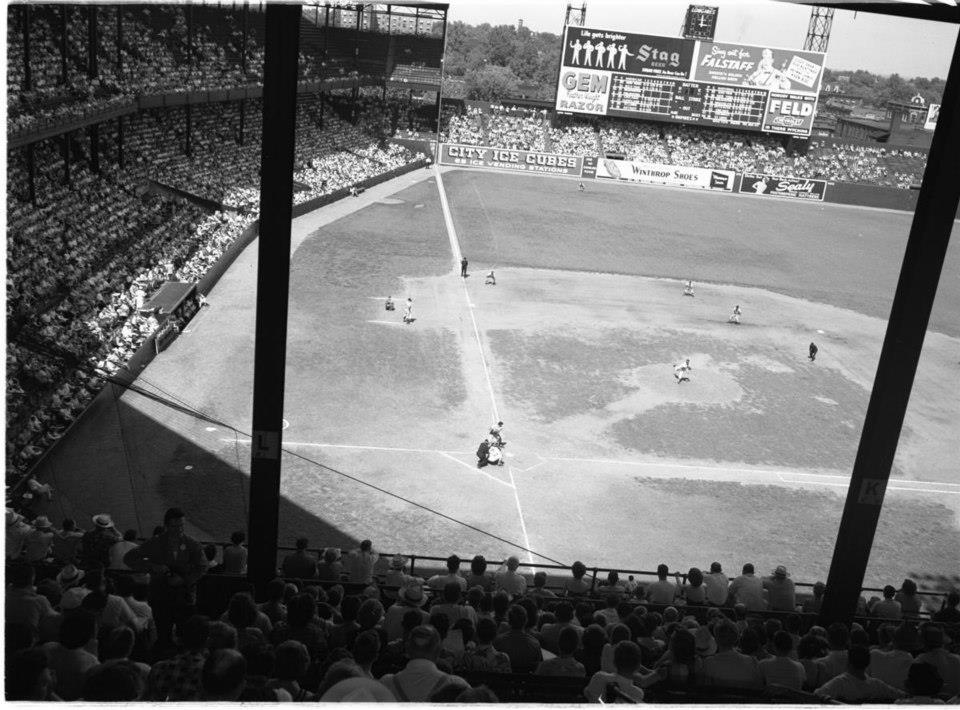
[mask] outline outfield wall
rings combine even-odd
[[[915,210],[920,191],[792,176],[646,163],[639,161],[609,159],[601,157],[581,157],[561,154],[458,144],[440,144],[439,163],[452,167],[509,170],[513,172],[548,174],[640,184],[669,186],[727,192],[755,197],[788,199],[893,209],[911,212]]]

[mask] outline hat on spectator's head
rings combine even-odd
[[[773,573],[774,578],[783,579],[789,577],[786,567],[782,565],[777,566]]]
[[[427,600],[423,591],[422,585],[415,583],[403,587],[399,593],[399,599],[408,604],[419,607],[424,605]]]
[[[111,516],[108,514],[100,514],[93,516],[92,521],[97,528],[104,529],[110,528],[114,526]]]
[[[716,641],[708,626],[701,626],[694,632],[695,644],[697,654],[702,656],[713,655],[717,650]]]
[[[73,587],[63,592],[60,602],[60,607],[62,611],[68,611],[80,608],[84,598],[93,592],[85,587]]]
[[[51,530],[53,527],[49,519],[45,516],[38,516],[33,523],[35,528],[42,530]]]
[[[391,560],[390,564],[390,568],[396,570],[401,570],[405,568],[407,563],[407,559],[401,555],[395,555]]]
[[[85,572],[77,567],[73,564],[66,564],[56,576],[56,581],[63,590],[80,583],[85,576]]]
[[[362,677],[353,677],[340,681],[327,690],[320,699],[321,702],[343,702],[354,703],[387,702],[394,703],[398,701],[391,692],[380,682],[372,678]]]
[[[23,516],[15,511],[8,507],[6,510],[6,522],[7,526],[12,525],[19,521],[23,520]]]
[[[722,568],[720,563],[718,562],[712,562],[710,568],[710,572],[713,573],[717,573],[722,572]]]

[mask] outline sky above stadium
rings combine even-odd
[[[952,50],[957,38],[958,28],[954,25],[838,10],[835,15],[826,60],[826,67],[836,70],[862,69],[884,75],[897,73],[905,77],[946,77]],[[769,0],[701,0],[700,4],[719,6],[716,40],[768,45],[801,49],[806,35],[811,8]],[[587,26],[677,37],[689,1],[685,0],[587,0]],[[559,34],[562,29],[567,0],[526,0],[522,3],[503,0],[451,0],[450,19],[475,24],[516,24],[519,18],[532,30]],[[575,7],[583,0],[573,0]]]

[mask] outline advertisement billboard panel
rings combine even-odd
[[[824,53],[720,42],[699,42],[693,80],[740,86],[758,87],[778,91],[800,92],[818,94],[823,73]]]
[[[572,26],[567,26],[565,31],[562,67],[600,69],[638,75],[647,75],[685,78],[689,76],[696,43],[692,40]]]
[[[735,173],[732,171],[649,163],[627,160],[602,159],[597,163],[597,177],[631,182],[713,190],[733,191]]]
[[[523,172],[581,176],[584,161],[582,157],[520,150],[513,150],[483,146],[452,144],[441,144],[440,157],[441,164],[465,167],[484,167],[506,169]]]
[[[783,133],[802,136],[810,135],[812,128],[813,119],[816,113],[817,99],[816,95],[770,92],[762,125],[764,131]]]
[[[939,116],[940,108],[941,104],[929,104],[928,110],[924,125],[925,130],[934,130]]]
[[[742,177],[738,192],[746,194],[779,197],[808,200],[823,201],[826,190],[827,181],[792,177],[775,176],[766,174],[744,172]]]

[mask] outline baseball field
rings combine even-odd
[[[717,559],[730,571],[752,561],[763,574],[784,563],[795,579],[811,582],[826,576],[912,215],[825,204],[597,182],[578,192],[576,180],[465,170],[428,171],[408,175],[294,221],[286,374],[281,543],[305,534],[313,545],[348,545],[369,537],[380,550],[504,557],[638,569],[702,567]],[[80,516],[106,511],[147,533],[171,504],[185,508],[196,535],[221,541],[246,525],[254,344],[256,243],[242,255],[209,296],[210,303],[138,379],[138,389],[101,397],[45,468],[59,491],[55,512]],[[896,583],[909,574],[955,574],[960,567],[960,478],[957,443],[960,438],[960,256],[955,242],[948,253],[868,571],[867,584]],[[474,452],[492,421],[504,421],[505,465],[477,469]],[[690,358],[690,380],[677,384],[673,365]],[[401,323],[399,303],[412,297],[414,323]],[[740,326],[726,322],[735,304],[743,310]],[[469,278],[459,277],[460,254],[469,260]],[[694,280],[695,297],[682,296],[685,279]],[[810,341],[820,348],[815,363],[806,356]],[[383,310],[387,295],[398,302],[398,311]],[[483,283],[493,268],[497,285]]]

